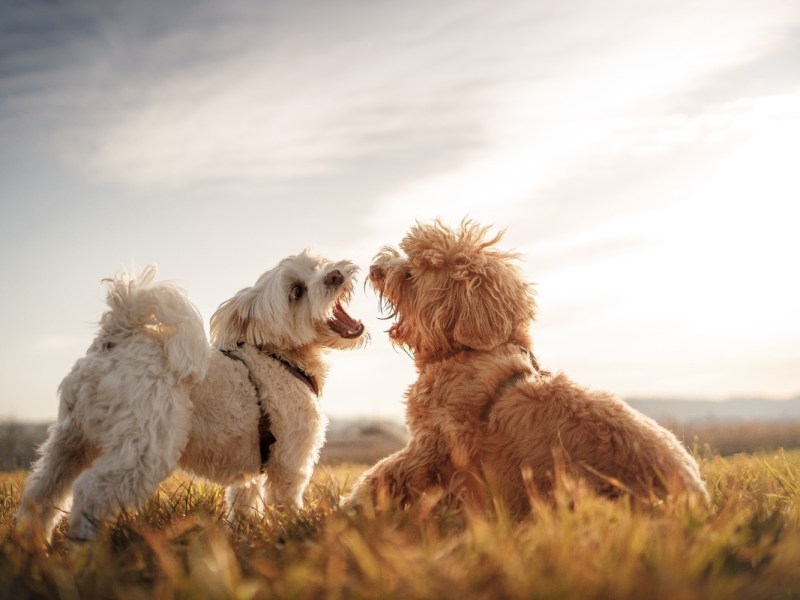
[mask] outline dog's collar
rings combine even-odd
[[[298,367],[280,355],[270,351],[261,346],[255,346],[259,353],[269,357],[277,361],[292,375],[307,385],[314,395],[319,398],[320,394],[320,390],[318,382],[316,378]],[[228,350],[220,350],[224,355],[230,358],[244,362],[241,358],[232,351]],[[249,366],[245,363],[248,368],[248,374],[250,379],[260,396],[260,391],[250,371]],[[241,348],[244,344],[240,342],[236,347]]]
[[[306,384],[315,396],[319,397],[320,391],[318,383],[315,377],[304,371],[283,357],[260,347],[257,347],[260,353],[270,357],[277,361],[291,374]]]
[[[548,371],[545,371],[541,369],[537,360],[532,350],[522,345],[518,346],[520,352],[528,358],[535,373],[541,377],[546,377],[552,374]],[[442,356],[427,362],[434,363],[444,361],[461,354],[476,352],[480,352],[481,351],[471,348],[465,347],[460,349],[454,350]]]

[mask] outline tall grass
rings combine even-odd
[[[788,421],[730,421],[699,421],[682,423],[665,421],[661,423],[685,441],[711,447],[715,453],[725,456],[743,452],[760,452],[781,449],[800,448],[800,421],[792,420]]]
[[[529,518],[520,523],[509,520],[500,509],[486,514],[466,514],[428,502],[405,512],[389,506],[378,515],[369,510],[358,514],[339,509],[339,497],[363,467],[347,466],[319,470],[307,494],[307,507],[297,515],[272,511],[260,523],[225,523],[219,487],[179,477],[171,479],[139,514],[125,516],[104,528],[98,541],[70,549],[59,529],[50,552],[21,549],[11,529],[23,476],[19,473],[0,479],[0,597],[127,598],[419,598],[497,599],[502,598],[637,598],[702,599],[729,598],[800,598],[800,451],[785,453],[704,458],[702,466],[713,498],[711,507],[664,506],[648,513],[594,497],[575,487],[565,486],[554,504],[538,504]]]

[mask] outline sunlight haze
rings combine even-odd
[[[382,245],[397,245],[413,222],[439,217],[455,226],[466,216],[507,231],[500,247],[521,253],[523,273],[536,285],[539,314],[532,331],[537,356],[546,370],[567,372],[576,382],[627,397],[719,399],[735,396],[786,398],[800,395],[800,234],[800,3],[775,0],[571,3],[525,2],[254,2],[87,2],[0,3],[0,226],[3,332],[0,419],[54,420],[58,384],[91,341],[105,302],[101,279],[130,264],[158,263],[162,278],[179,280],[207,322],[217,306],[286,256],[311,246],[333,259],[350,258],[362,268],[350,314],[365,321],[372,342],[360,351],[334,353],[322,407],[332,417],[402,418],[404,389],[414,378],[412,360],[388,342],[375,293],[362,285],[371,259]]]

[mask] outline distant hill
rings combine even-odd
[[[800,420],[800,396],[789,400],[771,400],[755,398],[738,398],[720,401],[644,399],[627,399],[628,404],[658,421],[692,422],[701,421],[729,422],[734,421],[793,421]]]
[[[391,421],[357,420],[332,420],[327,433],[327,441],[321,452],[320,460],[324,464],[356,463],[371,464],[392,453],[404,447],[408,439],[408,434],[404,425]]]
[[[668,400],[658,399],[630,399],[626,401],[633,407],[658,421],[673,427],[680,424],[685,439],[693,439],[697,431],[702,431],[701,439],[711,439],[716,447],[727,451],[717,439],[721,437],[717,429],[724,428],[728,437],[741,438],[745,433],[738,432],[743,426],[748,431],[746,424],[754,423],[767,430],[763,437],[774,437],[787,447],[796,447],[796,426],[800,421],[800,397],[784,401],[744,398],[719,401]],[[404,425],[393,421],[355,420],[334,420],[330,424],[326,443],[321,452],[322,464],[355,463],[370,464],[403,447],[409,437]],[[47,424],[0,423],[0,471],[28,468],[36,456],[35,450],[46,438]],[[781,427],[789,427],[782,438],[775,437]]]
[[[48,424],[31,423],[0,422],[0,471],[20,470],[28,469],[36,456],[36,448],[46,440]]]
[[[332,420],[327,435],[327,441],[321,452],[321,463],[326,464],[355,463],[372,463],[403,447],[409,437],[403,424],[390,421],[358,420]],[[36,448],[44,442],[47,434],[47,424],[30,424],[26,423],[0,422],[0,471],[27,470],[36,457]]]

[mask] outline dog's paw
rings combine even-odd
[[[49,545],[42,529],[27,522],[18,522],[15,529],[13,539],[23,551],[35,554],[45,554],[49,552]]]

